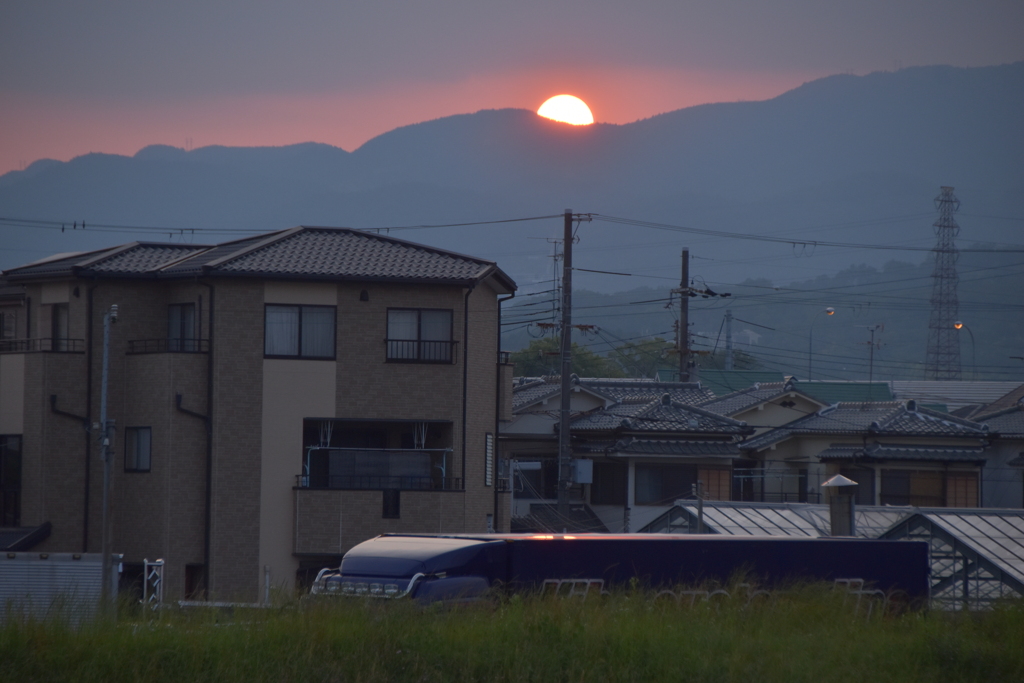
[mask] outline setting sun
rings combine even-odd
[[[594,118],[588,105],[580,99],[571,95],[563,94],[551,98],[544,102],[538,110],[537,114],[546,118],[575,125],[589,125],[594,123]]]

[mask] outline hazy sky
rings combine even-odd
[[[1024,60],[1024,3],[1020,0],[717,0],[699,3],[682,0],[518,0],[514,3],[458,0],[353,2],[342,0],[92,0],[3,0],[0,4],[0,174],[44,157],[67,159],[91,151],[130,154],[151,143],[198,147],[208,145],[279,145],[307,141],[326,142],[349,150],[392,128],[448,115],[507,107],[536,109],[547,97],[565,92],[584,98],[600,122],[623,123],[703,102],[767,99],[814,78],[841,72],[858,74],[918,65],[982,66]]]

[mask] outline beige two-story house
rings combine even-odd
[[[108,417],[115,422],[110,500],[112,549],[124,555],[126,573],[138,571],[144,559],[164,558],[166,597],[198,596],[249,601],[262,598],[265,582],[290,590],[303,575],[336,562],[352,546],[381,532],[479,532],[508,529],[507,504],[495,483],[499,380],[510,369],[499,360],[499,299],[514,294],[515,283],[492,262],[354,229],[300,227],[217,245],[134,243],[89,253],[59,256],[3,272],[0,299],[4,337],[0,342],[0,439],[6,471],[3,524],[29,530],[49,524],[49,536],[34,547],[42,551],[99,552],[103,472],[99,445],[104,317],[117,304],[118,316],[109,333]]]

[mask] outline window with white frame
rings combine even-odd
[[[274,305],[265,306],[265,357],[281,358],[335,359],[336,306],[300,305]]]
[[[149,472],[151,468],[151,448],[152,436],[150,427],[129,427],[124,430],[125,451],[124,472]]]
[[[387,333],[387,360],[392,362],[453,363],[452,319],[452,309],[415,309],[393,308],[388,310]]]

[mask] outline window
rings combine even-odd
[[[12,310],[8,311],[0,312],[0,340],[9,340],[16,338],[16,312]]]
[[[20,526],[21,478],[22,460],[21,435],[0,435],[0,527],[15,527]]]
[[[732,473],[728,467],[708,467],[699,469],[698,476],[703,485],[703,492],[705,500],[728,501],[731,497],[731,481]],[[804,495],[801,502],[806,502],[806,486],[804,486]],[[802,481],[806,482],[806,473]]]
[[[168,351],[194,352],[199,350],[196,332],[196,307],[194,303],[184,303],[182,304],[171,304],[168,308]]]
[[[971,472],[948,472],[946,478],[946,502],[948,507],[978,507],[978,474]]]
[[[387,329],[387,360],[393,362],[448,363],[453,363],[452,318],[452,311],[437,309],[389,309]]]
[[[124,437],[125,443],[125,459],[124,468],[125,472],[149,472],[151,467],[151,427],[130,427],[125,429]]]
[[[944,507],[946,498],[943,494],[943,473],[936,470],[899,470],[883,469],[881,473],[880,505],[893,505],[925,507]]]
[[[332,306],[294,305],[266,305],[265,310],[265,357],[292,358],[335,359],[335,326],[336,308]]]
[[[68,303],[52,304],[52,325],[51,329],[52,345],[51,347],[53,351],[68,351],[69,343],[69,320]]]

